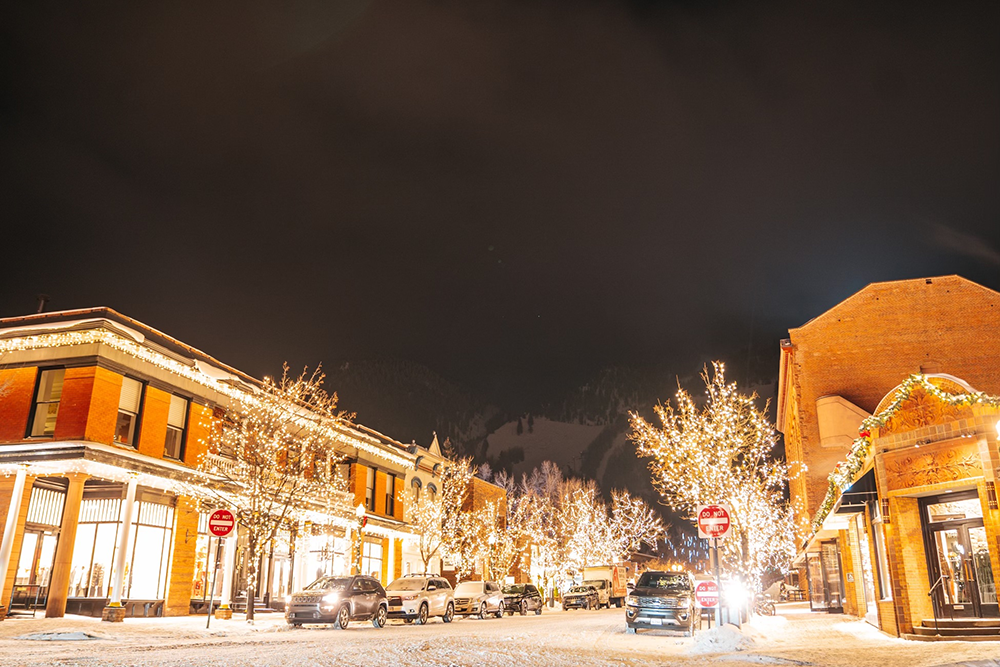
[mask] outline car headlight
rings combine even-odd
[[[291,603],[292,601],[292,597],[291,595],[287,595],[284,597],[284,601],[286,605]]]
[[[402,595],[401,594],[400,599],[404,601],[410,601],[416,599],[418,596],[414,594],[410,594],[412,595]]]
[[[639,602],[637,597],[633,595],[628,595],[626,598],[626,606],[638,606]]]
[[[339,599],[339,595],[336,593],[331,593],[323,597],[323,602],[327,604],[333,604]]]

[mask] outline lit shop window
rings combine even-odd
[[[182,458],[188,406],[188,400],[172,394],[169,408],[167,430],[164,453],[165,457],[179,460]]]
[[[370,541],[366,540],[363,545],[362,564],[362,568],[361,573],[372,576],[378,580],[381,579],[383,552],[381,541]]]
[[[115,442],[135,447],[135,437],[137,429],[140,402],[142,394],[142,382],[126,377],[123,382],[119,403],[117,421],[115,431]]]
[[[65,369],[51,369],[41,371],[35,397],[30,436],[50,436],[54,434],[61,395],[64,381]]]

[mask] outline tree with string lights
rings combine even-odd
[[[230,508],[247,536],[247,621],[253,622],[259,559],[284,526],[293,526],[307,518],[315,524],[347,526],[353,515],[347,491],[347,480],[335,472],[343,458],[335,449],[339,427],[346,425],[350,416],[337,412],[337,396],[326,392],[322,387],[324,376],[319,368],[310,374],[305,370],[297,377],[290,376],[286,365],[280,381],[265,379],[257,390],[230,404],[219,423],[210,432],[207,452],[200,463],[200,469],[218,480],[207,487],[205,500]]]
[[[429,562],[437,555],[450,556],[457,552],[460,557],[464,541],[462,537],[467,528],[468,520],[463,515],[463,506],[473,474],[470,458],[463,458],[448,465],[443,471],[440,482],[441,488],[438,493],[432,494],[427,489],[420,493],[414,489],[411,493],[411,528],[418,537],[418,548],[424,567],[424,572],[429,572]]]
[[[762,577],[768,570],[785,566],[794,554],[794,512],[785,499],[785,491],[789,478],[789,466],[774,454],[777,436],[764,411],[756,407],[757,394],[742,394],[734,383],[726,383],[724,364],[715,361],[711,374],[706,367],[701,375],[706,387],[705,407],[699,408],[692,396],[681,387],[676,394],[676,405],[657,405],[655,411],[662,426],[655,426],[635,413],[630,414],[631,439],[637,447],[637,455],[649,457],[653,483],[667,501],[678,510],[693,512],[698,504],[725,503],[731,507],[732,536],[720,545],[722,561],[728,570],[739,572],[750,586],[758,588]]]

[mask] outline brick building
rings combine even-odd
[[[259,384],[257,380],[173,338],[109,309],[99,308],[0,320],[0,570],[3,574],[0,605],[44,607],[48,616],[76,613],[100,615],[109,602],[121,602],[128,615],[181,615],[204,608],[209,602],[238,604],[246,587],[245,534],[227,537],[217,587],[211,591],[206,573],[214,570],[214,549],[209,549],[207,517],[189,490],[206,479],[197,469],[206,447],[210,428],[228,403]],[[368,523],[360,533],[351,523],[330,530],[304,523],[288,527],[261,561],[259,601],[278,608],[286,594],[324,574],[344,574],[358,567],[387,583],[405,572],[414,537],[406,522],[407,488],[432,488],[446,462],[435,441],[429,449],[401,443],[365,427],[345,424],[338,434],[338,447],[345,458],[339,472],[348,479],[348,502],[362,507]]]
[[[1000,411],[1000,294],[956,276],[872,284],[796,330],[781,345],[777,428],[785,434],[787,457],[800,474],[790,483],[793,502],[799,507],[801,551],[796,562],[814,610],[841,611],[861,616],[891,635],[926,636],[925,618],[998,617],[993,572],[997,569],[1000,526],[994,486],[998,461],[996,427]]]

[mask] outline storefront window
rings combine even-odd
[[[381,540],[371,541],[366,538],[363,547],[361,574],[370,575],[377,579],[381,579],[383,552]]]
[[[928,518],[931,523],[946,521],[962,520],[983,517],[982,505],[978,497],[968,499],[946,502],[932,504],[927,506]]]
[[[122,502],[121,498],[84,498],[81,504],[80,519],[73,554],[69,592],[69,597],[108,597],[110,593],[111,577],[117,546]],[[123,597],[135,599],[162,599],[165,593],[172,542],[173,508],[168,505],[148,500],[137,502],[132,534],[127,553]]]

